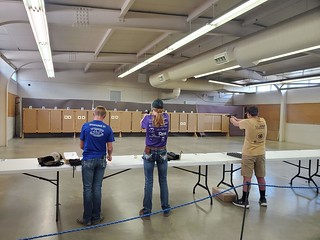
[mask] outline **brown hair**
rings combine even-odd
[[[97,106],[94,110],[94,115],[96,116],[105,117],[106,115],[106,108],[102,106]]]
[[[153,126],[158,127],[163,126],[164,124],[164,120],[163,116],[162,112],[163,114],[163,109],[154,108],[153,110],[157,113],[154,115],[153,116]]]

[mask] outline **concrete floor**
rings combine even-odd
[[[35,239],[66,240],[95,240],[99,239],[122,240],[151,240],[202,240],[217,239],[221,240],[240,239],[243,214],[243,210],[229,203],[225,203],[215,199],[211,206],[209,199],[174,209],[170,217],[164,218],[161,213],[153,215],[150,221],[144,221],[137,219],[121,222],[125,219],[137,217],[142,205],[144,178],[143,169],[133,169],[104,181],[102,210],[105,217],[104,223],[122,222],[93,229],[82,229],[74,220],[82,214],[82,186],[80,173],[76,171],[74,179],[71,172],[60,173],[60,216],[57,224],[55,220],[55,187],[50,183],[26,176],[22,174],[6,175],[0,175],[0,239],[8,240],[25,238],[59,232],[69,232],[61,235],[37,238]],[[259,195],[258,189],[255,185],[250,192],[250,208],[246,214],[246,218],[242,240],[273,240],[282,239],[299,240],[303,239],[310,240],[320,240],[320,198],[313,189],[267,188],[268,208],[263,208],[258,205]],[[14,139],[9,142],[9,147],[0,147],[0,158],[19,158],[45,156],[55,151],[62,152],[76,151],[80,157],[82,152],[79,148],[79,138],[65,138],[34,138]],[[184,136],[170,136],[168,146],[168,151],[189,153],[198,152],[220,152],[241,151],[243,137],[208,136],[204,137]],[[207,197],[206,191],[198,188],[193,196],[192,189],[197,180],[197,176],[174,168],[169,168],[168,175],[171,207],[173,207]],[[283,163],[267,163],[267,184],[287,186],[291,178],[297,171],[296,167]],[[144,147],[144,136],[117,136],[114,145],[114,155],[141,154]],[[320,147],[268,141],[266,150],[315,149]],[[210,166],[209,171],[209,177],[208,184],[210,188],[216,185],[221,179],[222,166]],[[158,182],[154,183],[154,211],[160,210]],[[294,186],[308,186],[307,182],[302,179],[295,179]],[[241,177],[237,171],[234,178],[235,185],[241,184]],[[55,174],[47,173],[41,175],[47,178],[55,177]],[[189,167],[190,170],[197,170],[197,167]],[[320,177],[315,181],[320,185]],[[114,172],[107,170],[107,175]]]

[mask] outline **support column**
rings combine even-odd
[[[7,79],[0,73],[0,146],[6,146],[7,144],[7,115],[8,117],[7,108]]]
[[[287,90],[280,90],[281,96],[280,113],[279,131],[279,142],[284,142],[285,140],[285,131],[286,121],[287,115],[286,117],[287,95]]]

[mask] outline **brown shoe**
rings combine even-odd
[[[163,212],[163,216],[165,217],[169,217],[171,214],[170,210],[169,212]]]
[[[99,219],[95,220],[92,221],[92,225],[96,225],[101,223],[104,219],[105,218],[101,215]]]
[[[139,216],[141,216],[141,219],[144,220],[150,220],[150,215],[144,213],[144,209],[141,209],[139,212]],[[148,216],[143,216],[146,215]]]
[[[91,226],[91,222],[89,221],[90,222],[85,222],[84,223],[83,218],[79,217],[81,218],[76,219],[76,222],[79,224],[86,226]]]

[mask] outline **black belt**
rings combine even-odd
[[[166,150],[166,146],[158,147],[154,147],[146,146],[146,148],[149,148],[151,150]]]

